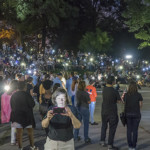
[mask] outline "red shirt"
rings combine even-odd
[[[89,94],[91,101],[91,102],[95,102],[96,100],[97,95],[96,88],[94,86],[90,85],[86,87],[86,89]]]

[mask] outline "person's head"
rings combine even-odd
[[[113,76],[108,76],[107,80],[107,84],[114,85],[115,83],[115,77]]]
[[[32,77],[28,77],[27,80],[28,83],[32,83],[33,79]]]
[[[44,80],[49,80],[50,76],[49,74],[45,74],[44,76]]]
[[[52,100],[53,104],[57,106],[58,107],[65,107],[68,103],[69,105],[69,100],[68,95],[65,89],[64,89],[60,87],[59,86],[55,92],[54,92],[52,96]]]
[[[78,86],[78,90],[83,91],[85,91],[86,85],[85,81],[79,81]]]
[[[18,84],[18,90],[22,91],[26,91],[27,87],[27,83],[24,81],[19,81]]]
[[[135,94],[138,90],[138,88],[136,82],[132,81],[131,81],[129,85],[127,93],[130,95],[131,95]]]
[[[53,87],[53,93],[58,89],[56,88],[60,87],[60,84],[59,83],[55,83]]]
[[[70,77],[74,77],[74,72],[71,72],[70,75]]]
[[[16,80],[12,80],[9,86],[10,86],[10,91],[9,89],[7,93],[8,95],[12,94],[12,92],[16,91],[18,88],[18,81]]]
[[[52,94],[53,81],[50,80],[46,80],[42,83],[45,90],[45,94]]]
[[[53,81],[49,80],[45,80],[42,84],[43,84],[44,89],[47,90],[51,89],[53,85]]]
[[[62,73],[58,73],[57,76],[60,80],[62,79],[63,75]]]

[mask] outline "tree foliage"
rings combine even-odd
[[[79,48],[84,51],[89,52],[101,53],[105,53],[109,51],[113,40],[110,36],[109,37],[107,32],[103,32],[99,29],[97,27],[96,32],[88,32],[84,35],[83,36],[83,37],[80,42]]]
[[[123,15],[126,19],[125,23],[129,28],[129,32],[134,32],[135,34],[135,38],[138,39],[142,40],[141,44],[139,45],[139,49],[141,49],[145,47],[150,46],[150,15],[150,0],[126,0],[128,6],[126,10],[123,14]]]

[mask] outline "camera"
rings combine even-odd
[[[62,114],[66,113],[66,111],[64,107],[54,107],[53,110],[53,114],[61,114],[64,113]]]

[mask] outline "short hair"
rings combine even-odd
[[[70,102],[68,95],[65,89],[61,87],[58,87],[54,93],[52,95],[52,102],[55,106],[56,102],[56,97],[60,95],[61,94],[65,94],[66,98],[66,104],[69,104]]]
[[[81,81],[83,80],[79,81],[78,88],[78,90],[83,91],[85,91],[86,85],[85,81]]]
[[[33,78],[32,77],[28,77],[27,79],[27,83],[28,81],[29,83],[33,81]]]
[[[47,90],[51,89],[53,85],[53,81],[49,80],[45,80],[42,84],[43,84],[44,89]]]
[[[113,76],[108,76],[107,80],[107,84],[113,84],[114,80],[115,82],[115,77]]]
[[[27,88],[27,83],[24,81],[19,81],[18,84],[18,89],[21,90],[25,90],[23,89]]]

